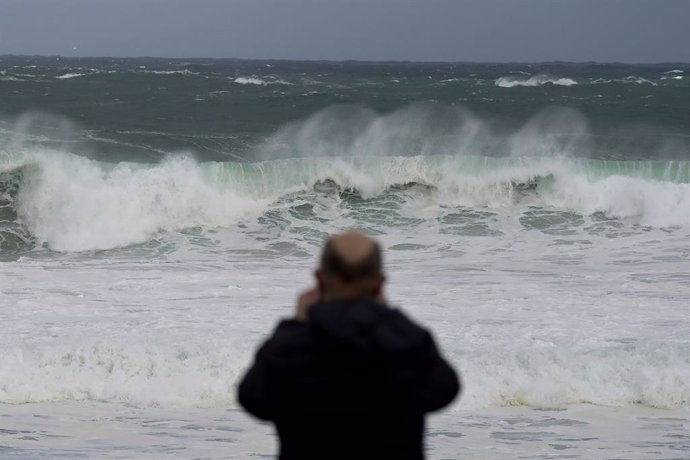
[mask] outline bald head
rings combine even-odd
[[[337,278],[347,283],[353,283],[382,276],[382,260],[380,247],[374,240],[363,234],[356,232],[347,232],[333,237],[328,240],[322,253],[320,270],[323,274]]]

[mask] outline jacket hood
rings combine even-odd
[[[363,352],[383,355],[409,352],[426,344],[430,337],[428,332],[411,321],[400,311],[370,299],[363,299],[352,301],[339,301],[316,304],[309,311],[309,325],[341,346],[358,349]]]

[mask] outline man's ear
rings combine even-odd
[[[375,290],[374,295],[375,297],[379,297],[382,293],[383,291],[383,287],[385,283],[386,279],[384,275],[379,275],[377,278],[376,283],[374,286]]]

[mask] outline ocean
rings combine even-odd
[[[431,329],[445,354],[463,376],[464,393],[451,407],[428,418],[427,449],[429,459],[690,459],[690,65],[385,63],[77,58],[1,56],[0,61],[0,453],[1,459],[150,458],[220,459],[275,458],[278,444],[271,428],[244,415],[235,400],[235,389],[255,350],[281,318],[292,315],[297,294],[310,286],[320,248],[328,234],[354,228],[378,238],[385,250],[388,300]]]

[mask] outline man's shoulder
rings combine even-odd
[[[294,319],[286,319],[279,322],[271,335],[262,347],[259,353],[262,360],[272,369],[280,374],[299,372],[312,368],[319,362],[324,351],[312,329],[304,322]]]
[[[279,322],[264,347],[267,355],[282,356],[298,353],[308,354],[328,349],[348,350],[358,353],[391,354],[406,353],[426,347],[431,339],[429,332],[411,319],[400,310],[375,302],[361,301],[359,302],[337,302],[326,304],[318,304],[311,309],[309,318],[306,322],[295,319],[285,319]]]
[[[282,319],[276,326],[273,332],[265,344],[265,347],[269,349],[273,352],[277,352],[288,349],[300,348],[313,343],[313,338],[308,326],[305,322],[294,319]]]

